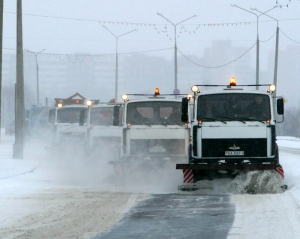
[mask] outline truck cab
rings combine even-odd
[[[169,95],[159,95],[159,89],[156,90],[154,95],[131,95],[139,98],[137,99],[129,99],[129,95],[123,95],[122,98],[124,101],[124,113],[122,127],[122,148],[120,162],[136,161],[138,162],[149,161],[161,163],[167,160],[175,162],[184,162],[188,157],[188,153],[189,125],[185,122],[181,122],[181,98],[176,98],[179,96]]]
[[[86,148],[88,154],[94,154],[95,156],[103,154],[109,148],[110,153],[108,154],[111,159],[118,159],[120,156],[121,145],[122,129],[123,104],[117,103],[104,103],[106,104],[101,104],[90,107],[88,111],[88,115],[87,146],[87,150]],[[115,115],[115,111],[119,112]]]
[[[61,144],[69,143],[74,141],[78,141],[85,142],[87,138],[87,118],[88,106],[84,105],[68,105],[63,107],[57,107],[54,109],[50,110],[49,117],[49,122],[51,126],[52,132],[52,144]]]
[[[54,108],[49,111],[49,115],[48,120],[49,120],[50,130],[52,134],[52,144],[56,145],[60,145],[63,147],[67,145],[81,145],[82,147],[86,144],[87,138],[88,120],[87,120],[89,108],[99,103],[99,100],[89,100],[84,97],[78,93],[77,93],[67,98],[55,98],[56,103]]]
[[[255,85],[245,85],[237,86],[235,82],[229,85],[214,86],[215,90],[202,91],[199,84],[192,87],[194,94],[190,99],[185,98],[182,103],[182,108],[186,108],[189,101],[193,104],[193,116],[191,123],[190,133],[191,137],[188,163],[175,165],[177,169],[182,169],[184,173],[184,183],[195,182],[204,179],[212,179],[226,175],[233,178],[237,171],[270,170],[277,171],[282,177],[284,176],[282,167],[279,163],[279,158],[278,147],[276,143],[276,124],[282,122],[284,110],[283,99],[274,95],[275,85],[260,85],[258,86],[268,88],[264,91],[250,89]]]

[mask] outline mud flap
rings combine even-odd
[[[281,165],[280,164],[276,167],[275,171],[280,175],[283,180],[284,178],[284,171]],[[288,185],[284,184],[285,185],[281,185],[281,187],[283,190],[287,190],[288,189]]]
[[[284,171],[281,165],[278,165],[275,170],[278,174],[279,172],[279,174],[284,180]]]
[[[194,177],[193,170],[189,169],[183,169],[183,183],[193,183],[194,181]]]
[[[194,184],[194,174],[192,169],[183,169],[183,184],[178,186],[178,190],[185,191],[193,191],[198,190],[198,188],[196,184]]]

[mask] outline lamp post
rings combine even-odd
[[[251,10],[256,11],[276,21],[277,22],[276,33],[276,41],[275,52],[275,56],[274,73],[274,85],[277,86],[277,77],[278,61],[278,54],[279,38],[279,31],[278,20],[262,12],[255,8],[251,8]],[[274,93],[275,98],[276,96],[276,88],[278,87],[276,87]]]
[[[174,38],[175,42],[174,51],[174,61],[175,67],[174,65],[175,75],[175,86],[174,93],[179,93],[177,86],[177,42],[176,29],[178,24],[179,26],[179,24],[184,22],[192,18],[197,17],[197,15],[194,15],[188,18],[177,23],[176,24],[172,22],[160,13],[157,13],[157,15],[161,16],[163,18],[168,22],[173,25],[174,29]]]
[[[1,99],[2,97],[2,56],[3,38],[3,8],[4,0],[0,0],[0,130],[2,127],[2,120],[1,122],[2,114],[1,109],[2,103]],[[1,142],[1,133],[0,135],[0,144]]]
[[[39,69],[38,62],[38,58],[37,58],[39,54],[43,52],[43,51],[47,49],[44,49],[38,52],[35,52],[27,50],[25,50],[31,53],[35,54],[36,65],[36,69],[37,85],[37,106],[39,103]]]
[[[259,83],[259,38],[258,23],[259,17],[265,13],[266,13],[272,10],[278,6],[275,6],[272,8],[261,14],[259,14],[259,15],[252,12],[248,10],[233,4],[233,5],[230,6],[235,7],[236,7],[247,12],[252,14],[256,16],[257,22],[257,34],[256,51],[256,85],[260,84]],[[258,86],[256,86],[256,89],[258,89]]]
[[[118,88],[118,39],[123,36],[135,31],[137,31],[137,29],[135,29],[131,31],[125,33],[117,36],[118,35],[116,35],[110,30],[105,26],[103,24],[103,27],[109,31],[116,39],[116,59],[115,76],[115,99],[117,102]]]
[[[17,0],[17,37],[16,46],[17,50],[16,55],[17,53],[16,66],[16,74],[15,97],[15,142],[13,146],[13,159],[23,159],[24,135],[25,118],[25,114],[24,107],[25,109],[24,100],[24,81],[23,58],[23,38],[22,15],[22,0]]]

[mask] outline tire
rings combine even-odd
[[[193,163],[192,152],[192,145],[189,145],[188,152],[188,159],[190,164]]]

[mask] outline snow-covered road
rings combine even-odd
[[[149,197],[154,193],[172,193],[177,192],[177,186],[181,180],[181,172],[174,172],[174,180],[165,179],[158,187],[154,187],[148,182],[136,182],[137,187],[116,185],[111,176],[112,170],[102,163],[83,161],[78,157],[53,156],[52,152],[46,151],[38,144],[26,148],[25,159],[21,160],[12,159],[12,145],[14,141],[13,137],[3,136],[0,148],[0,238],[90,238],[97,233],[108,230],[133,206],[139,201]],[[239,194],[231,193],[231,200],[235,205],[235,218],[227,239],[246,238],[300,238],[300,139],[288,137],[278,137],[278,143],[280,147],[280,160],[285,172],[285,182],[290,188],[283,193],[271,194]],[[225,193],[220,188],[216,187],[210,193]]]
[[[275,194],[251,195],[246,194],[240,195],[232,195],[232,200],[236,205],[235,219],[228,237],[228,239],[244,238],[251,239],[271,238],[269,239],[282,238],[291,238],[295,239],[300,238],[300,154],[300,139],[288,137],[279,137],[278,142],[280,149],[280,160],[285,172],[285,183],[288,185],[289,189],[283,193]]]

